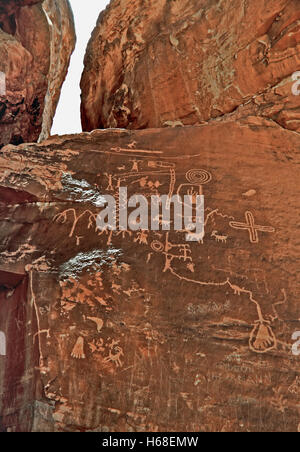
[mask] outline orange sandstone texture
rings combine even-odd
[[[291,77],[293,72],[300,70],[300,0],[152,0],[148,1],[134,0],[112,0],[105,12],[101,13],[86,52],[84,72],[82,78],[82,128],[87,131],[98,128],[119,127],[133,129],[196,124],[234,112],[236,118],[252,115],[267,117],[292,130],[300,130],[299,98],[290,97]]]
[[[299,403],[299,357],[292,353],[292,333],[300,330],[299,237],[299,174],[300,136],[267,119],[250,117],[194,127],[137,131],[115,130],[52,138],[39,145],[6,146],[0,153],[0,329],[7,337],[7,354],[0,357],[0,422],[2,431],[222,431],[226,432],[269,431],[297,431],[300,420]],[[129,195],[139,193],[145,195],[203,192],[205,196],[205,236],[201,242],[186,242],[184,232],[148,231],[99,231],[96,226],[99,196],[106,194],[117,196],[119,186],[127,186]]]
[[[61,87],[67,72],[70,57],[75,45],[75,33],[72,12],[68,0],[44,1],[29,0],[25,1],[5,1],[0,4],[0,61],[1,81],[5,77],[6,90],[0,92],[0,147],[9,143],[18,144],[24,142],[33,142],[48,137],[59,96]]]

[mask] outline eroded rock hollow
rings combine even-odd
[[[17,144],[25,142],[34,142],[39,139],[45,139],[49,135],[62,84],[66,75],[71,54],[75,44],[75,32],[72,12],[68,0],[42,1],[35,0],[13,1],[1,1],[0,8],[0,147],[8,143]]]

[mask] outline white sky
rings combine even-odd
[[[80,81],[83,69],[83,63],[86,47],[97,20],[100,13],[106,6],[110,0],[70,0],[73,11],[75,22],[77,38],[76,47],[72,57],[67,77],[62,89],[60,100],[58,105],[51,133],[61,135],[63,134],[78,133],[82,131],[80,117]]]

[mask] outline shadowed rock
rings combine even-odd
[[[67,72],[70,57],[75,45],[75,33],[72,13],[68,0],[42,1],[27,0],[29,1],[7,1],[1,2],[0,9],[0,147],[9,143],[17,145],[24,142],[34,142],[48,137],[60,93],[61,87]]]

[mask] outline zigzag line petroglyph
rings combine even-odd
[[[224,214],[222,214],[218,209],[210,210],[212,209],[208,207],[204,210],[206,211],[210,211],[210,212],[206,217],[204,225],[206,226],[207,225],[210,218],[213,217],[215,216],[213,215],[219,216],[225,219],[230,219],[234,220],[235,218],[235,217]]]

